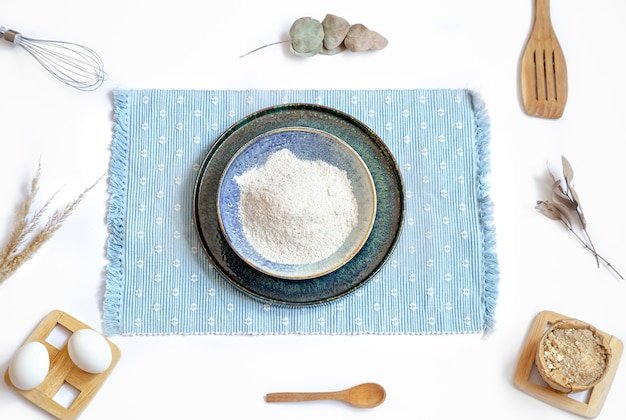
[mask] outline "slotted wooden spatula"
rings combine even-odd
[[[568,92],[566,63],[564,55],[553,28],[550,17],[550,0],[535,0],[533,25],[521,59],[521,89],[523,105],[528,115],[545,118],[557,119],[562,116],[566,104]]]

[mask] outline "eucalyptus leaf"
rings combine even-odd
[[[563,156],[561,158],[562,162],[562,166],[563,174],[569,189],[570,184],[573,179],[574,175],[573,169],[569,161]]]
[[[552,197],[553,201],[561,204],[572,210],[576,210],[577,206],[572,200],[564,191],[561,185],[561,180],[558,180],[553,183],[552,190]]]
[[[375,31],[370,31],[371,35],[372,35],[373,43],[371,47],[370,46],[370,50],[380,50],[385,48],[388,44],[388,40],[377,32]]]
[[[586,218],[579,203],[578,198],[575,198],[575,202],[577,203],[577,207],[576,211],[579,217],[580,223],[583,230],[586,230],[587,224]],[[575,191],[571,189],[571,193],[575,196]]]
[[[551,202],[550,204],[559,212],[561,220],[565,222],[568,227],[572,227],[572,222],[570,213],[565,205],[562,204],[557,202]]]
[[[320,45],[320,48],[311,50],[312,51],[305,52],[301,52],[295,49],[293,43],[290,47],[290,49],[291,53],[297,56],[302,57],[311,57],[316,55],[322,51],[322,47]]]
[[[344,40],[344,44],[350,51],[357,52],[368,51],[374,44],[374,40],[371,32],[368,28],[361,24],[356,24],[351,26]]]
[[[572,186],[569,186],[569,193],[572,198],[573,201],[578,208],[580,205],[580,201],[578,195]]]
[[[346,50],[346,48],[344,44],[343,43],[333,49],[329,49],[323,48],[322,49],[320,52],[320,54],[327,55],[334,55],[342,52]]]
[[[325,50],[332,51],[336,51],[342,44],[351,26],[347,20],[343,18],[331,14],[327,14],[322,22],[324,33],[323,45]],[[345,50],[344,47],[341,51]]]
[[[323,46],[324,32],[321,22],[310,17],[304,17],[296,20],[292,25],[289,32],[291,39],[291,50],[294,54],[305,57],[312,56],[320,52]]]
[[[553,220],[561,220],[561,215],[558,209],[551,202],[547,201],[538,201],[536,207],[542,214],[549,218]]]

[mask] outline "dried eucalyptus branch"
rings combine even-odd
[[[56,196],[58,191],[51,196],[38,210],[33,211],[34,202],[39,190],[39,183],[41,175],[41,164],[39,164],[36,173],[31,182],[30,187],[15,216],[13,228],[5,246],[0,251],[0,284],[16,272],[19,267],[31,258],[41,247],[63,224],[90,190],[95,187],[102,177],[86,189],[75,199],[69,203],[61,210],[55,210],[44,225],[40,227],[40,222]]]
[[[388,44],[388,40],[377,32],[369,29],[361,23],[352,25],[345,19],[328,13],[321,22],[311,17],[303,17],[294,21],[289,31],[290,39],[266,44],[240,56],[242,58],[264,48],[278,44],[290,42],[290,50],[292,54],[302,57],[309,57],[319,54],[334,55],[347,50],[354,52],[372,51],[384,49]]]
[[[572,166],[566,158],[562,156],[562,163],[563,179],[565,182],[565,188],[563,187],[561,179],[556,178],[549,170],[553,182],[552,187],[552,195],[551,200],[542,201],[538,201],[536,207],[541,213],[550,219],[560,221],[568,230],[581,244],[586,249],[593,254],[599,267],[601,261],[621,279],[625,279],[615,268],[610,262],[598,254],[589,234],[587,228],[587,222],[583,212],[579,197],[572,185],[574,174]],[[575,215],[582,236],[574,230],[574,225],[572,215]]]

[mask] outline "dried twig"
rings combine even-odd
[[[18,209],[14,219],[13,228],[5,246],[0,251],[0,284],[16,272],[21,265],[30,259],[53,234],[58,230],[87,194],[103,177],[87,188],[75,199],[69,203],[61,210],[55,210],[42,227],[40,222],[56,196],[58,191],[53,194],[38,210],[33,210],[34,202],[39,190],[39,182],[41,175],[41,164],[39,164],[36,173],[31,182],[30,187]]]
[[[587,222],[583,212],[579,197],[573,187],[572,182],[574,174],[572,167],[568,160],[562,156],[563,178],[565,182],[565,188],[563,187],[561,179],[558,179],[550,172],[553,181],[552,188],[552,195],[551,200],[542,201],[538,201],[536,207],[541,213],[550,219],[560,221],[568,230],[581,244],[586,249],[593,254],[599,267],[601,262],[617,275],[621,280],[625,279],[615,268],[610,262],[598,254],[589,234],[587,228]],[[582,234],[577,233],[574,227],[577,225]],[[576,224],[572,218],[572,214],[575,216]]]

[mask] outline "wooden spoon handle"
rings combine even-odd
[[[539,16],[543,18],[550,18],[550,0],[535,0],[535,16]]]
[[[343,395],[339,392],[279,392],[275,393],[270,393],[266,394],[266,402],[295,402],[304,401],[327,400],[341,400]]]
[[[550,12],[550,0],[535,0],[534,20],[533,25],[533,30],[536,32],[541,32],[548,36],[553,32]]]

